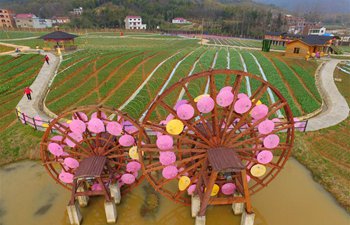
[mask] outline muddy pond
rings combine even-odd
[[[292,157],[280,174],[269,186],[252,197],[252,203],[256,214],[255,225],[350,225],[350,215],[342,208],[336,202],[321,186],[312,180],[311,173],[300,164]],[[0,168],[0,225],[68,225],[69,221],[65,209],[68,202],[70,193],[54,182],[49,176],[39,162],[31,161],[23,161],[5,166]],[[145,182],[122,198],[122,203],[117,206],[118,218],[117,225],[137,225],[141,224],[150,225],[193,225],[195,220],[190,217],[190,208],[170,201],[161,196],[158,204],[154,204],[149,208],[145,207],[145,196],[150,190]],[[208,207],[207,214],[207,225],[240,225],[240,216],[233,216],[231,206]],[[82,208],[83,220],[83,225],[105,225],[106,223],[103,205],[104,198],[95,197],[90,200],[88,208]]]

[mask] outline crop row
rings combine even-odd
[[[305,84],[307,88],[311,91],[315,98],[319,101],[321,101],[321,97],[317,89],[315,84],[315,80],[314,76],[310,74],[305,70],[301,67],[297,65],[291,65],[292,69],[299,75]]]
[[[158,93],[168,78],[168,77],[178,61],[179,61],[184,57],[191,52],[188,50],[184,50],[171,58],[166,61],[153,75],[149,80],[146,85],[142,88],[132,100],[125,108],[126,113],[127,112],[135,118],[140,118],[141,114],[146,108],[151,101]]]
[[[294,100],[288,90],[285,84],[280,76],[278,72],[271,62],[259,52],[254,52],[253,54],[255,55],[266,74],[268,81],[275,87],[280,91],[283,96],[287,101],[292,111],[293,115],[298,116],[302,115],[301,114],[300,110],[296,107]]]
[[[21,64],[34,58],[35,55],[31,54],[23,54],[25,55],[21,55],[17,58],[9,63],[7,63],[1,64],[0,71],[1,74],[3,74],[8,71],[9,71],[15,67],[20,66]]]
[[[285,79],[293,90],[295,96],[297,100],[303,108],[304,112],[309,113],[313,112],[314,111],[320,107],[320,104],[312,98],[309,94],[304,88],[292,70],[283,62],[276,58],[272,58],[275,64],[281,72]]]

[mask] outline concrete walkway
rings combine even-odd
[[[342,60],[332,59],[330,61],[326,62],[320,72],[319,81],[319,87],[324,104],[324,108],[322,112],[318,115],[310,119],[309,120],[308,125],[306,131],[314,131],[333,126],[341,122],[346,119],[349,115],[349,107],[344,97],[340,93],[337,88],[334,81],[333,74],[335,69],[337,65]]]
[[[32,100],[27,99],[26,95],[24,95],[18,104],[17,109],[19,108],[22,113],[25,113],[25,115],[32,118],[36,116],[40,116],[42,120],[48,120],[52,119],[43,112],[43,101],[47,93],[48,88],[50,80],[53,78],[56,72],[60,59],[51,53],[42,53],[42,55],[48,55],[50,59],[50,66],[45,62],[42,67],[38,75],[35,80],[30,87],[33,92],[32,95]],[[44,56],[43,59],[44,61]]]

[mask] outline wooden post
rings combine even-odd
[[[243,184],[244,196],[246,203],[246,209],[247,213],[253,213],[252,207],[250,199],[249,189],[247,181],[246,172],[245,168],[244,170],[241,171],[242,182]]]
[[[202,199],[201,200],[201,205],[200,210],[198,214],[200,216],[204,216],[206,211],[206,209],[208,205],[211,194],[215,181],[217,177],[218,172],[213,170],[210,175],[208,184],[206,188],[206,190]]]

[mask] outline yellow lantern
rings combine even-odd
[[[185,176],[181,176],[178,183],[178,187],[180,191],[183,191],[184,190],[190,185],[191,181],[189,177]]]
[[[129,154],[130,158],[134,159],[135,160],[139,160],[139,158],[137,146],[134,146],[129,149]]]
[[[264,175],[266,172],[266,167],[263,165],[261,164],[257,164],[253,166],[250,170],[251,174],[256,177],[260,177]]]
[[[177,119],[173,119],[168,122],[166,126],[166,130],[169,134],[173,135],[177,135],[181,133],[182,132],[184,128],[184,124],[182,123],[183,122]]]

